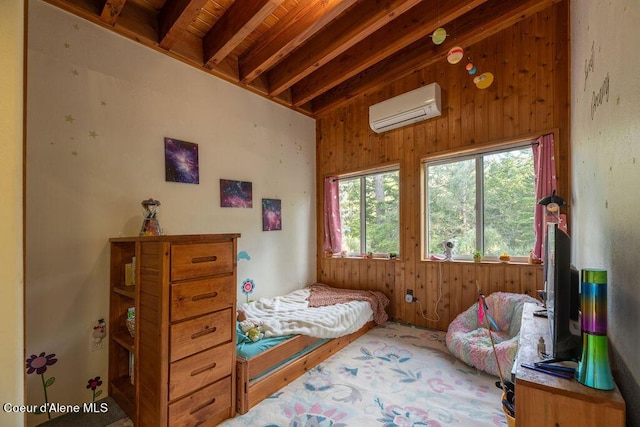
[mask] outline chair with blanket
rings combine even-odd
[[[527,302],[536,303],[535,299],[525,294],[498,292],[486,296],[485,300],[488,307],[487,311],[497,324],[498,330],[492,326],[491,333],[495,347],[496,354],[495,356],[487,327],[487,319],[481,326],[478,321],[478,302],[456,317],[449,326],[446,336],[446,344],[451,353],[469,365],[493,375],[500,376],[496,355],[503,376],[508,376],[512,368],[517,351],[523,306]]]

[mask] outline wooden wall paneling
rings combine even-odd
[[[443,151],[449,149],[449,124],[448,119],[449,111],[446,103],[443,107],[443,116],[436,120],[436,135],[434,147],[433,147],[435,151]],[[448,79],[445,77],[449,75],[442,70],[443,64],[436,64],[437,76],[437,81],[441,82],[444,86],[444,98],[443,102],[448,102],[448,98],[450,90],[448,86]]]
[[[476,109],[474,93],[475,85],[473,82],[473,76],[468,74],[466,68],[463,68],[463,77],[461,78],[460,89],[461,94],[460,97],[460,140],[463,146],[468,146],[474,144],[477,140],[474,116],[475,116]],[[462,62],[465,67],[469,61],[465,58]]]
[[[505,281],[505,268],[503,265],[499,265],[499,267],[495,267],[490,270],[489,281],[489,291],[484,294],[488,295],[491,293],[497,292],[503,289]]]
[[[465,310],[477,301],[478,295],[477,296],[476,277],[476,271],[478,270],[479,264],[473,263],[475,264],[465,264],[461,266],[462,273],[460,303],[460,312]]]
[[[537,271],[542,270],[542,266],[524,266],[520,268],[519,288],[519,292],[527,294],[535,298],[537,297],[536,291],[538,288],[539,284],[536,280],[537,276]]]
[[[554,62],[555,56],[553,47],[554,43],[553,33],[551,31],[553,27],[550,14],[551,8],[543,11],[536,15],[536,22],[537,54],[536,73],[537,77],[536,94],[536,129],[548,129],[553,128],[553,98],[555,80],[554,82]]]
[[[555,37],[554,41],[555,51],[555,62],[554,66],[556,79],[556,85],[554,93],[554,114],[554,123],[568,123],[570,118],[570,50],[568,38]],[[569,200],[572,193],[570,182],[571,171],[570,166],[569,126],[560,128],[558,138],[560,161],[556,163],[557,167],[564,168],[559,171],[558,181],[558,189],[560,194],[566,195],[566,200]],[[568,2],[562,2],[555,6],[555,21],[554,34],[561,34],[569,32],[569,6]],[[571,211],[570,206],[567,209],[568,220],[571,221]]]
[[[488,92],[489,101],[487,113],[488,115],[487,120],[489,141],[498,140],[513,135],[504,133],[504,110],[503,101],[504,95],[503,88],[507,83],[501,71],[501,56],[506,53],[501,51],[499,40],[506,35],[504,31],[494,37],[487,39],[483,42],[486,50],[484,53],[482,63],[477,73],[478,76],[485,72],[490,72],[494,74],[494,81],[492,85],[485,89],[475,89]]]
[[[496,76],[499,80],[498,84],[502,89],[502,97],[503,117],[502,122],[504,135],[517,135],[518,117],[518,93],[520,86],[517,85],[518,81],[518,73],[517,68],[522,65],[516,62],[518,58],[518,50],[520,46],[520,39],[521,35],[520,31],[510,29],[503,32],[504,36],[498,42],[500,57],[496,58],[497,65],[496,70],[500,70],[500,74]],[[520,24],[515,24],[514,29],[518,29]]]
[[[513,293],[520,293],[521,283],[521,266],[506,266],[505,269],[504,285],[501,288],[502,291]]]
[[[445,61],[442,63],[444,68],[442,80],[448,89],[446,92],[447,113],[446,115],[448,132],[447,145],[448,149],[460,148],[463,144],[461,136],[461,86],[463,82],[460,76],[461,69],[464,69],[464,65],[458,64],[452,65]]]
[[[487,264],[480,264],[476,269],[476,281],[475,285],[477,294],[477,287],[479,287],[483,294],[487,295],[492,292],[491,279],[491,273],[493,269],[501,267],[499,265]]]
[[[474,97],[474,105],[476,109],[473,117],[474,123],[474,134],[476,143],[486,143],[489,139],[489,122],[488,118],[491,95],[488,90],[478,90],[472,79],[481,73],[486,62],[482,60],[487,44],[482,42],[475,46],[469,49],[471,60],[476,67],[477,71],[471,78],[471,82],[468,86],[469,93]]]
[[[485,295],[498,291],[535,291],[543,286],[541,266],[491,263],[440,263],[421,260],[421,159],[429,155],[458,148],[522,138],[555,130],[558,135],[560,158],[558,164],[559,192],[569,189],[568,166],[568,116],[569,112],[568,85],[568,2],[564,1],[522,21],[518,24],[465,49],[465,60],[453,65],[443,60],[422,70],[354,100],[350,103],[318,116],[317,181],[328,175],[349,173],[395,162],[400,165],[401,198],[400,221],[401,245],[399,259],[394,261],[330,259],[319,259],[318,276],[338,284],[383,289],[392,301],[388,312],[392,317],[418,325],[446,329],[448,322],[476,301],[476,279]],[[380,134],[373,133],[368,127],[368,106],[375,103],[437,80],[442,86],[445,113],[440,117]],[[439,304],[442,322],[431,322],[422,318],[413,305],[404,301],[405,289],[413,289],[430,316],[437,298],[439,271],[442,267],[447,271],[445,297],[445,305]],[[465,68],[467,58],[477,66],[477,75],[487,71],[494,73],[495,81],[487,90],[478,89]],[[318,183],[318,248],[322,245],[323,212],[322,185]]]
[[[453,319],[455,315],[462,312],[462,301],[463,291],[462,287],[463,281],[463,272],[464,264],[460,263],[450,264],[449,275],[449,304],[448,302],[449,314],[445,327],[447,327],[450,319]]]
[[[432,262],[427,263],[428,278],[427,279],[427,289],[428,297],[422,300],[427,302],[423,304],[423,308],[426,312],[425,317],[428,317],[427,326],[441,330],[446,330],[449,323],[449,309],[450,299],[449,276],[449,269],[450,263]]]
[[[535,100],[528,95],[535,92],[536,75],[535,69],[531,64],[535,64],[536,54],[534,49],[535,45],[535,15],[527,18],[520,27],[520,37],[518,46],[517,67],[517,76],[518,120],[517,119],[518,130],[517,134],[532,134],[535,123]]]

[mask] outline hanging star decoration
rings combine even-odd
[[[245,295],[248,303],[250,302],[249,298],[249,294],[251,294],[255,288],[255,283],[252,279],[248,278],[243,281],[242,286],[242,291]]]

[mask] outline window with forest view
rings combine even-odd
[[[438,255],[444,252],[444,242],[452,238],[455,242],[454,257],[469,260],[475,251],[480,251],[485,258],[499,257],[503,253],[507,253],[512,257],[527,257],[534,245],[535,176],[531,144],[517,147],[425,163],[426,195],[426,223],[427,255]]]
[[[364,175],[339,179],[339,195],[342,241],[342,249],[350,253],[399,253],[399,173],[398,169]]]

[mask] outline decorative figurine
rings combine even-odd
[[[150,198],[142,201],[143,213],[144,219],[139,236],[158,236],[163,234],[158,221],[157,216],[158,212],[158,208],[161,204],[160,201]]]

